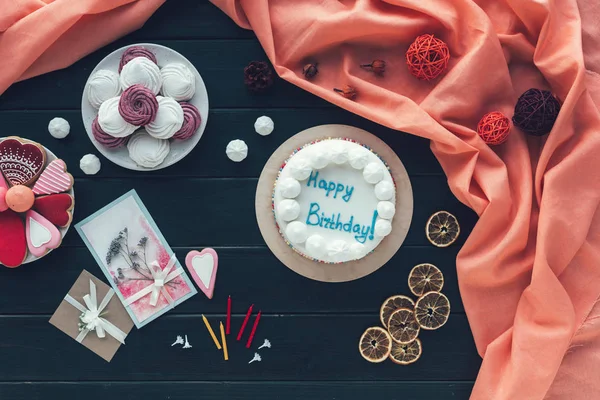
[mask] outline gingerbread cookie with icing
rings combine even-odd
[[[42,257],[49,251],[57,248],[60,246],[62,239],[60,231],[49,221],[41,215],[35,211],[29,210],[26,214],[25,218],[26,222],[26,236],[29,252],[36,257]]]
[[[66,173],[67,167],[64,161],[60,159],[58,159],[49,163],[33,186],[33,193],[36,195],[45,195],[62,193],[70,190],[73,185],[73,176],[67,172]]]
[[[36,198],[33,207],[33,209],[52,223],[57,226],[63,228],[71,224],[72,218],[72,212],[74,205],[74,200],[71,195],[64,193],[60,193]]]
[[[44,168],[46,160],[46,154],[45,150],[40,144],[28,143],[16,137],[10,137],[0,142],[0,172],[11,185],[30,185],[38,178]]]
[[[17,213],[11,210],[0,212],[0,263],[7,267],[12,268],[20,266],[27,256],[27,245],[23,221]]]

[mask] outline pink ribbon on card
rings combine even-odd
[[[154,280],[152,284],[148,286],[126,299],[125,298],[124,306],[129,306],[149,294],[151,294],[149,305],[157,306],[158,299],[161,293],[165,297],[171,308],[174,302],[174,301],[166,289],[165,285],[183,273],[184,271],[180,266],[173,271],[172,270],[177,260],[175,255],[173,254],[165,268],[161,270],[159,263],[155,261],[150,264],[150,271]]]

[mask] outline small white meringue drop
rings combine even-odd
[[[301,190],[301,186],[299,182],[295,179],[291,178],[286,178],[280,182],[279,181],[278,188],[280,193],[283,197],[291,199],[296,198],[300,194]]]
[[[312,171],[312,168],[309,161],[305,158],[299,157],[294,157],[289,163],[290,172],[293,178],[300,181],[307,179],[310,175]]]
[[[357,242],[350,245],[350,253],[353,259],[356,260],[362,258],[365,254],[365,246],[362,244]]]
[[[311,157],[311,164],[314,169],[320,169],[325,168],[329,164],[331,160],[331,155],[326,149],[320,148],[314,151]]]
[[[334,262],[342,262],[348,260],[350,253],[350,248],[347,242],[343,240],[338,239],[330,242],[327,247],[327,254],[330,259]]]
[[[384,175],[384,171],[382,165],[379,163],[374,162],[367,164],[363,170],[363,177],[368,183],[375,184],[379,182],[383,179]]]
[[[293,221],[288,224],[285,230],[285,233],[290,242],[294,244],[299,244],[304,243],[307,239],[308,235],[308,231],[307,227],[304,223],[297,221]]]
[[[391,222],[388,220],[384,219],[380,219],[375,223],[375,227],[374,232],[377,237],[384,237],[390,234],[392,230]]]
[[[82,157],[80,161],[80,169],[87,175],[95,175],[100,171],[101,167],[101,162],[99,158],[95,155],[91,154],[87,154]]]
[[[289,222],[295,220],[298,216],[300,212],[300,207],[299,203],[295,200],[291,199],[285,199],[280,202],[277,206],[277,213],[283,221]]]
[[[356,169],[363,169],[368,164],[369,160],[369,151],[361,147],[362,148],[353,148],[348,154],[348,161],[351,166]]]
[[[319,259],[323,257],[327,251],[326,240],[322,236],[317,234],[314,234],[307,238],[305,245],[305,248],[308,254],[313,257]]]
[[[231,160],[235,162],[240,162],[244,160],[247,156],[248,152],[248,147],[243,140],[235,139],[237,140],[233,140],[227,145],[226,150],[227,157]]]
[[[258,134],[262,136],[266,136],[272,133],[274,129],[274,123],[272,119],[270,117],[266,116],[260,116],[255,122],[254,126],[255,130]]]
[[[330,149],[331,160],[336,164],[340,165],[346,163],[348,160],[348,153],[347,148],[343,142],[339,141],[331,144]]]
[[[57,117],[50,121],[48,126],[48,130],[52,137],[58,139],[62,139],[68,136],[70,132],[70,125],[68,121],[63,118]]]
[[[389,220],[392,219],[395,214],[396,209],[394,203],[387,201],[380,201],[377,206],[377,210],[378,214],[381,218]]]
[[[393,183],[386,181],[381,181],[375,185],[374,191],[375,195],[378,200],[386,201],[392,199],[394,194],[395,190]]]

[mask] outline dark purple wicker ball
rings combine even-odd
[[[535,136],[541,136],[549,133],[552,129],[560,111],[561,104],[550,91],[532,88],[523,93],[519,98],[516,104],[513,118],[512,118],[514,125],[526,133]]]

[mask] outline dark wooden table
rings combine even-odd
[[[0,268],[0,399],[277,399],[468,399],[480,363],[460,299],[455,268],[456,254],[475,223],[476,215],[457,201],[448,188],[445,177],[426,140],[385,128],[338,108],[280,79],[267,95],[251,95],[243,85],[243,67],[252,60],[267,60],[253,33],[239,28],[208,1],[168,1],[140,30],[92,54],[68,68],[14,85],[0,97],[0,136],[19,135],[44,144],[67,162],[76,182],[76,223],[134,187],[181,260],[189,250],[212,246],[219,252],[220,266],[214,300],[207,300],[201,293],[141,330],[133,330],[111,363],[107,363],[50,325],[48,319],[83,268],[102,278],[101,271],[73,228],[60,248],[42,260],[13,270]],[[328,284],[307,280],[284,267],[265,246],[255,221],[254,198],[258,176],[269,155],[287,138],[308,127],[330,123],[354,125],[376,134],[395,150],[408,170],[414,191],[415,208],[411,229],[403,246],[391,261],[374,274],[352,283]],[[195,64],[207,85],[211,109],[207,128],[196,150],[175,166],[149,174],[125,170],[104,159],[101,174],[89,178],[77,168],[82,155],[97,152],[85,133],[80,114],[81,93],[89,73],[101,59],[121,45],[150,41],[175,49]],[[432,262],[442,269],[447,280],[444,290],[452,304],[452,316],[441,330],[421,333],[425,353],[417,363],[403,368],[389,362],[373,365],[363,360],[357,350],[358,339],[366,327],[379,325],[378,310],[384,298],[397,293],[409,294],[406,281],[411,267],[420,262]],[[255,342],[270,338],[274,348],[262,352],[263,362],[247,365],[254,352],[229,338],[231,359],[226,363],[209,338],[199,314],[204,312],[214,323],[223,318],[229,293],[234,298],[232,326],[237,329],[250,302],[264,311]],[[457,216],[464,230],[457,244],[445,250],[428,245],[423,226],[431,212],[446,208]],[[224,152],[226,144],[237,137],[246,141],[250,150],[248,158],[240,164],[229,161]],[[71,136],[59,142],[47,133],[48,121],[58,115],[71,122]],[[277,130],[265,138],[253,132],[253,121],[263,114],[274,119]],[[194,348],[187,350],[170,347],[177,334],[187,334]]]

